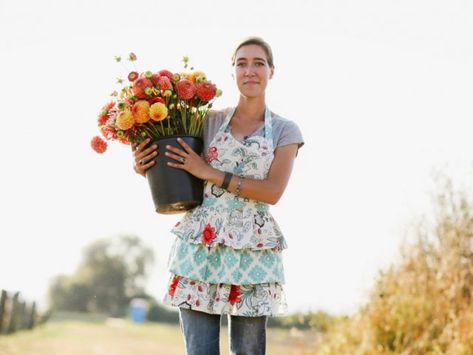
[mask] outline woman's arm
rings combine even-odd
[[[240,192],[240,196],[272,204],[276,204],[282,195],[288,183],[292,170],[298,147],[298,144],[288,144],[275,150],[274,157],[267,178],[263,180],[250,179],[246,178],[241,179]],[[178,162],[180,158],[185,158],[185,162],[171,163],[167,163],[172,167],[185,170],[199,178],[206,180],[219,186],[222,185],[225,173],[210,166],[198,155],[182,140],[178,140],[184,150],[177,149],[169,146],[166,147],[168,151],[164,154]],[[239,177],[233,176],[227,189],[229,192],[235,192]]]

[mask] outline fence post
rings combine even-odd
[[[0,334],[2,334],[3,330],[4,319],[6,318],[5,315],[5,307],[7,296],[7,292],[4,290],[1,291],[0,302]]]
[[[19,306],[18,301],[20,292],[16,292],[11,300],[11,307],[10,314],[9,325],[7,329],[7,333],[10,334],[15,332],[17,328],[17,321],[18,317],[17,315]]]
[[[26,329],[27,325],[27,306],[26,301],[23,301],[19,303],[19,307],[17,319],[17,329]]]
[[[29,316],[27,327],[27,329],[33,329],[34,325],[35,327],[36,313],[36,302],[33,302],[32,305],[31,310]]]

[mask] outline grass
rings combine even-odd
[[[117,319],[111,319],[98,315],[87,315],[67,314],[63,313],[55,316],[47,323],[30,331],[21,331],[12,335],[0,337],[0,355],[153,355],[180,355],[184,354],[183,340],[178,325],[172,325],[153,323],[135,324],[127,320]],[[276,329],[269,328],[268,333],[268,342],[267,353],[273,355],[300,355],[309,354],[308,349],[312,348],[316,338],[314,331],[304,331]],[[221,344],[222,354],[228,354],[228,342],[227,329],[223,328],[221,335]]]

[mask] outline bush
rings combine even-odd
[[[161,305],[155,301],[153,301],[150,306],[147,316],[147,321],[177,324],[179,323],[179,315],[178,311],[169,309]]]
[[[403,249],[400,264],[380,273],[368,303],[353,317],[339,322],[324,338],[322,344],[315,350],[319,354],[454,354],[473,354],[473,205],[464,192],[454,190],[451,183],[447,181],[437,199],[433,228],[419,227],[416,231],[416,243]]]

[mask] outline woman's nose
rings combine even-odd
[[[254,75],[254,67],[252,65],[248,65],[246,68],[245,74],[246,76],[250,76]]]

